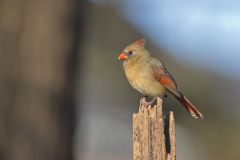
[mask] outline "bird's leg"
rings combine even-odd
[[[141,98],[140,102],[140,106],[147,106],[146,97],[147,96],[145,96]]]
[[[140,104],[142,107],[143,105],[146,106],[153,105],[151,104],[155,101],[157,97],[154,97],[151,101],[147,102],[146,100],[147,96],[144,96],[142,99],[141,97]]]
[[[147,102],[150,104],[148,105],[152,105],[156,99],[158,97],[154,97],[151,101]]]

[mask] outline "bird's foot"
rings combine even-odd
[[[153,104],[157,97],[154,97],[151,101],[147,102],[146,99],[148,97],[145,97],[141,98],[140,102],[140,106],[149,106]]]
[[[142,97],[140,101],[140,106],[148,106],[148,103],[146,101],[146,97]]]

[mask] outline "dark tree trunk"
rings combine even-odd
[[[82,2],[71,0],[0,0],[0,160],[68,160],[72,159],[72,145],[75,117],[73,98],[74,88],[74,78],[76,71],[77,48],[79,32],[80,28],[79,23],[81,20],[77,13],[77,9]]]

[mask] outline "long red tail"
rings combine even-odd
[[[177,95],[173,94],[185,108],[192,116],[192,117],[197,119],[198,118],[202,118],[203,120],[203,116],[202,113],[190,102],[191,101],[186,98],[188,97],[186,97],[181,93],[178,94],[180,95]]]

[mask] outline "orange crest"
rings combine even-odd
[[[143,46],[144,47],[146,43],[146,40],[145,39],[141,39],[139,40],[134,42],[134,44],[136,44],[140,46]]]

